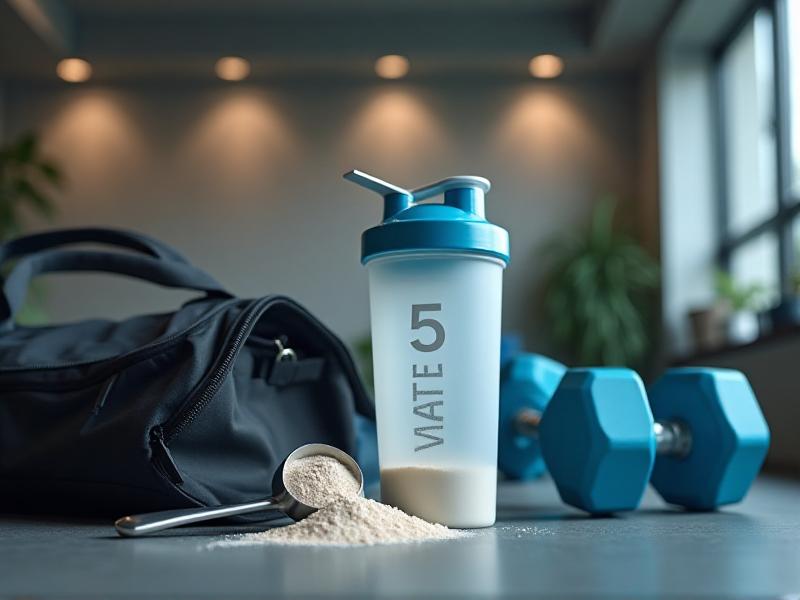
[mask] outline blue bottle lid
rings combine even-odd
[[[366,263],[375,258],[391,254],[415,253],[429,251],[457,251],[486,255],[502,260],[506,265],[509,261],[509,237],[506,230],[486,220],[484,210],[484,194],[490,190],[490,182],[485,178],[474,176],[455,176],[412,190],[404,189],[357,170],[353,170],[344,174],[344,178],[384,196],[383,220],[380,224],[365,231],[362,236],[362,264]],[[444,193],[444,202],[419,204],[418,202]]]

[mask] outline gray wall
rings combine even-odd
[[[41,129],[45,150],[63,164],[70,186],[60,198],[56,226],[109,225],[138,229],[169,241],[239,294],[249,296],[281,291],[300,300],[349,341],[368,331],[367,275],[359,263],[360,231],[376,223],[381,213],[378,199],[341,180],[341,173],[354,166],[403,185],[413,186],[453,174],[481,174],[495,184],[486,204],[490,218],[510,230],[513,258],[505,279],[504,327],[526,330],[531,347],[541,347],[533,290],[545,267],[537,247],[553,235],[571,233],[584,219],[597,194],[607,190],[632,200],[638,193],[638,93],[636,80],[608,78],[596,81],[497,83],[479,86],[470,83],[424,84],[345,84],[220,85],[153,84],[121,87],[12,85],[6,89],[5,118],[7,137],[32,126]],[[170,307],[176,298],[173,293],[97,276],[49,279],[49,312],[59,320],[98,314],[115,317]]]

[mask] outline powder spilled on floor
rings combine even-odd
[[[333,458],[325,456],[311,456],[296,461],[284,475],[284,481],[288,490],[306,505],[322,507],[303,520],[287,526],[273,528],[266,531],[235,536],[210,544],[210,548],[262,544],[328,546],[350,546],[416,542],[453,539],[472,535],[467,532],[456,530],[409,515],[398,509],[360,496],[358,482],[346,466]]]
[[[454,539],[471,535],[463,531],[450,529],[442,525],[433,524],[376,501],[355,496],[339,498],[303,520],[291,525],[275,528],[262,532],[241,535],[213,543],[215,547],[260,544],[305,545],[316,546],[338,546],[369,545]]]

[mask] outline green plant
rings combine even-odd
[[[746,285],[737,283],[733,277],[727,272],[718,269],[715,276],[715,286],[718,297],[726,303],[733,312],[758,310],[761,306],[766,291],[764,287],[758,283]]]
[[[365,384],[370,392],[374,389],[373,363],[371,335],[367,334],[355,341],[353,346],[356,362],[362,375]]]
[[[0,148],[0,242],[19,234],[23,225],[23,213],[26,208],[31,212],[47,218],[51,217],[55,211],[54,204],[50,196],[52,190],[61,186],[62,178],[60,170],[52,163],[41,156],[37,136],[33,133],[26,133]],[[29,325],[46,322],[46,316],[42,307],[44,290],[35,284],[29,292],[29,296],[21,311],[17,316],[17,321]]]
[[[544,303],[547,323],[555,342],[565,350],[576,363],[590,365],[619,365],[640,366],[651,347],[649,316],[655,301],[654,291],[660,282],[658,265],[635,240],[614,228],[615,199],[605,196],[596,204],[588,228],[577,236],[562,236],[545,247],[553,263],[545,288]]]
[[[26,206],[33,212],[45,217],[51,217],[54,212],[54,205],[49,194],[52,189],[61,185],[62,177],[59,169],[41,156],[37,136],[32,133],[26,133],[0,148],[0,242],[19,233],[22,228],[22,209]]]

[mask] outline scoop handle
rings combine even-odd
[[[254,502],[216,507],[206,507],[169,510],[122,517],[115,522],[115,527],[119,535],[126,537],[137,537],[183,525],[226,517],[270,510],[281,510],[273,498]]]

